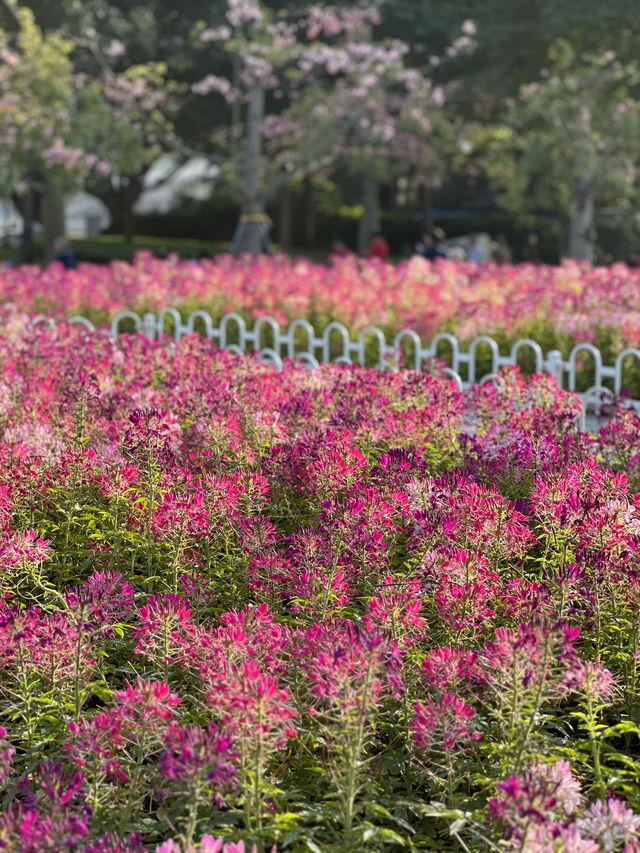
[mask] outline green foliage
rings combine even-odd
[[[613,52],[595,56],[577,56],[569,41],[557,41],[549,51],[549,68],[544,69],[537,82],[525,86],[500,123],[487,126],[478,123],[469,135],[469,141],[481,158],[502,206],[517,215],[542,209],[559,211],[568,216],[579,215],[586,199],[592,197],[597,204],[628,210],[637,200],[640,159],[640,103],[634,99],[634,90],[640,82],[640,70],[635,62],[622,64]]]
[[[14,39],[0,29],[0,39],[4,52],[4,61],[0,69],[0,95],[4,120],[6,124],[4,141],[0,146],[0,172],[5,183],[12,186],[23,177],[25,171],[43,167],[42,153],[56,137],[67,137],[70,132],[75,108],[75,96],[73,82],[73,67],[70,57],[73,46],[72,42],[55,33],[43,34],[29,9],[14,7],[19,29]]]

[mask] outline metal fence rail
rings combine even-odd
[[[456,336],[442,332],[425,344],[413,330],[402,329],[388,342],[384,332],[376,326],[366,326],[354,340],[345,326],[335,321],[328,324],[319,335],[306,319],[295,319],[285,329],[271,316],[259,317],[250,329],[238,313],[226,313],[216,326],[209,314],[201,310],[193,311],[184,322],[176,308],[168,307],[155,314],[150,312],[140,315],[132,311],[123,311],[114,316],[109,329],[111,338],[116,338],[127,320],[136,332],[156,340],[165,334],[170,320],[169,337],[177,341],[186,333],[201,332],[223,349],[238,353],[255,352],[260,359],[281,369],[286,358],[314,367],[324,362],[365,365],[372,352],[377,369],[396,369],[400,363],[409,369],[422,370],[424,365],[435,358],[446,361],[445,372],[454,379],[463,390],[473,383],[495,380],[500,367],[516,365],[526,352],[536,372],[546,372],[554,376],[561,386],[575,392],[581,359],[586,356],[592,359],[591,386],[578,394],[585,414],[590,409],[597,415],[606,404],[622,393],[629,392],[629,383],[624,381],[628,365],[636,362],[640,372],[640,348],[626,348],[618,354],[613,365],[604,365],[601,351],[590,343],[577,343],[566,360],[558,349],[544,354],[539,344],[530,339],[520,339],[514,343],[508,354],[500,354],[498,342],[486,335],[475,337],[464,351]],[[97,329],[86,317],[72,316],[66,322],[78,325],[92,333]],[[43,314],[32,319],[32,325],[44,324],[55,329],[56,322]],[[487,355],[491,363],[490,372],[478,377],[479,361],[487,362]],[[623,402],[640,413],[640,400],[628,398]]]

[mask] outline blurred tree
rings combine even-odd
[[[636,62],[621,63],[612,50],[596,56],[577,57],[569,43],[560,40],[551,52],[551,69],[544,69],[539,80],[524,87],[518,100],[512,102],[502,124],[491,127],[478,125],[471,139],[484,154],[484,164],[503,205],[515,212],[543,207],[562,211],[569,217],[568,254],[573,258],[592,258],[595,235],[595,214],[597,206],[605,204],[628,208],[637,199],[640,162],[640,102],[632,95],[640,83],[640,68]]]
[[[61,139],[72,136],[73,111],[70,107],[74,101],[73,69],[69,56],[73,44],[55,34],[43,35],[35,23],[31,12],[7,1],[3,3],[4,16],[13,35],[0,30],[0,113],[3,118],[0,136],[0,172],[5,186],[12,188],[16,202],[22,210],[25,221],[22,256],[24,260],[30,260],[32,249],[32,229],[37,199],[42,198],[42,217],[48,226],[49,251],[54,238],[65,233],[59,188],[62,176],[59,169],[49,162],[48,155],[57,148]]]
[[[636,0],[612,0],[606,3],[596,0],[559,3],[555,0],[446,0],[393,0],[394,13],[398,18],[402,9],[414,10],[413,19],[430,18],[430,47],[437,52],[445,49],[447,42],[467,18],[473,19],[478,29],[475,51],[442,68],[443,77],[453,76],[463,82],[465,95],[472,103],[481,92],[499,107],[505,97],[517,95],[520,86],[538,78],[539,70],[546,66],[549,48],[560,39],[568,40],[577,55],[614,49],[622,61],[634,59],[640,27]],[[409,33],[412,27],[410,15],[405,24]],[[404,37],[413,44],[414,40],[409,34]]]

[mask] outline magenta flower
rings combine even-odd
[[[0,816],[0,844],[9,850],[19,850],[23,853],[38,853],[43,850],[59,851],[72,850],[88,836],[90,810],[84,799],[83,773],[75,771],[66,772],[59,761],[51,761],[37,766],[30,774],[19,781],[19,799],[7,806]]]
[[[469,721],[475,717],[475,710],[462,697],[446,692],[435,701],[428,696],[424,702],[417,702],[414,706],[415,715],[411,725],[416,745],[427,753],[436,750],[448,752],[455,749],[463,748],[482,738],[482,733],[469,727]]]
[[[493,815],[502,819],[529,818],[542,822],[558,813],[570,816],[575,814],[583,799],[579,782],[573,776],[568,762],[559,761],[552,764],[537,763],[523,774],[498,783],[497,787],[502,797],[491,800],[489,809]]]
[[[15,750],[7,740],[7,729],[0,725],[0,783],[7,779],[11,771],[12,758],[15,753]]]
[[[6,566],[19,568],[29,564],[36,564],[48,560],[53,552],[50,542],[41,538],[35,530],[26,530],[26,531],[10,534],[0,541],[0,558]]]
[[[65,595],[68,606],[77,618],[82,620],[82,629],[91,633],[101,630],[112,633],[111,623],[126,620],[133,610],[134,589],[121,574],[116,572],[100,571],[92,575],[82,584],[69,590]]]
[[[180,703],[180,698],[171,692],[169,685],[163,682],[149,681],[138,678],[133,686],[128,681],[123,691],[114,691],[114,698],[125,715],[132,716],[141,721],[161,721],[170,720],[174,715],[174,708]]]
[[[190,634],[193,628],[190,608],[182,595],[162,594],[155,596],[150,596],[138,612],[138,623],[132,633],[137,642],[135,653],[154,659],[163,664],[174,662],[177,649],[181,648],[185,636]]]
[[[422,661],[421,667],[426,681],[429,686],[439,691],[452,690],[459,690],[465,683],[470,685],[481,683],[483,679],[483,674],[478,662],[479,653],[461,648],[443,647],[437,647],[430,651]]]
[[[209,781],[216,790],[223,790],[228,787],[235,774],[235,767],[232,760],[238,756],[232,750],[232,741],[230,737],[220,734],[216,725],[210,722],[205,729],[195,726],[179,726],[173,721],[168,727],[164,736],[164,743],[167,748],[159,758],[158,767],[162,775],[170,779],[182,781],[188,783],[195,777]]]
[[[273,749],[283,746],[289,738],[296,736],[296,730],[291,721],[298,714],[289,703],[288,691],[284,688],[280,688],[276,678],[263,674],[255,661],[247,660],[238,669],[221,678],[218,686],[207,694],[207,700],[226,731],[234,738],[242,738],[251,751],[259,745],[262,750],[268,743]]]
[[[140,833],[131,833],[127,839],[119,838],[115,833],[108,833],[78,850],[78,853],[147,853],[147,849],[143,844],[141,838]]]
[[[258,848],[255,844],[250,848],[246,847],[243,840],[235,842],[227,842],[221,837],[215,838],[209,834],[202,836],[197,849],[198,853],[257,853]],[[192,843],[184,847],[172,840],[170,840],[157,847],[155,853],[196,853],[196,848]],[[277,853],[275,845],[271,849],[271,853]]]

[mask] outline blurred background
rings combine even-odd
[[[441,252],[467,252],[477,242],[484,258],[556,263],[568,256],[606,264],[620,259],[636,265],[640,251],[640,208],[638,202],[640,154],[640,67],[636,59],[640,23],[635,0],[391,0],[365,3],[271,2],[264,0],[55,0],[0,0],[0,256],[9,262],[45,262],[59,254],[65,237],[80,260],[130,259],[140,247],[197,259],[226,250],[257,252],[277,248],[323,260],[332,252],[366,254],[379,231],[396,259],[424,249],[423,233],[433,234]]]

